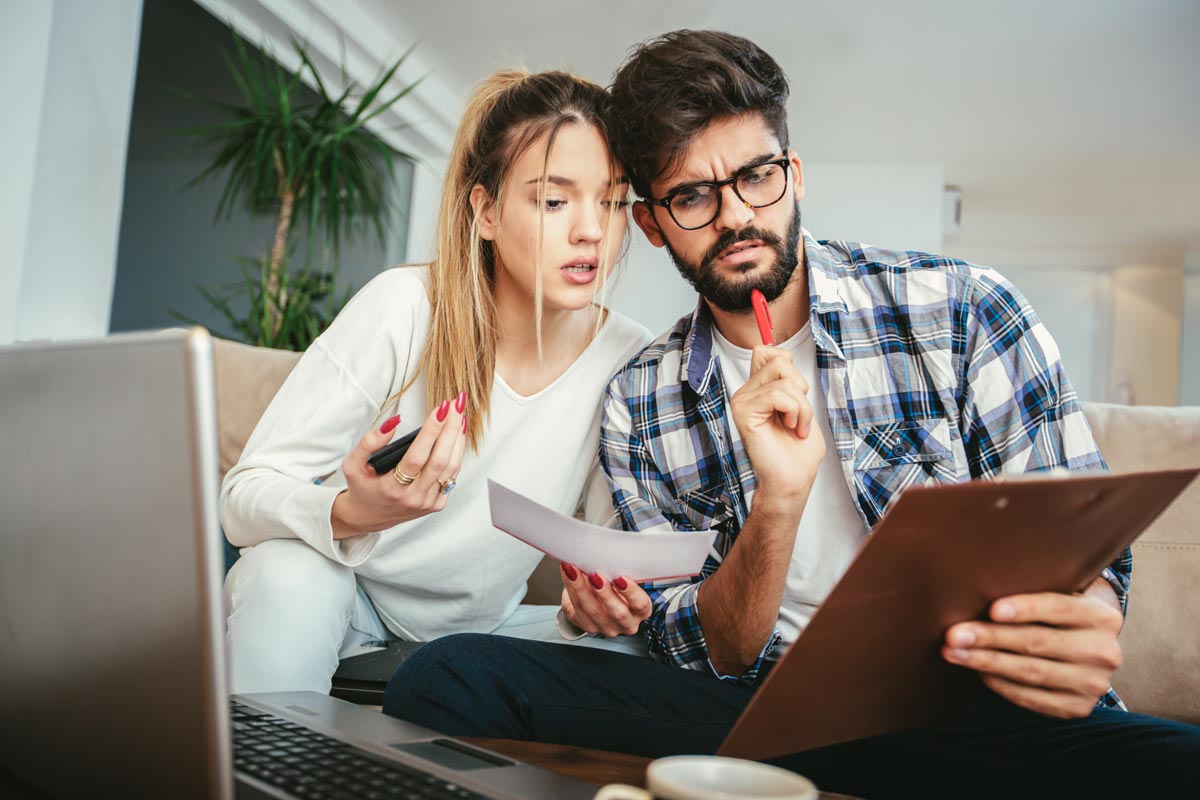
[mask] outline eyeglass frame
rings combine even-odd
[[[720,216],[723,199],[722,189],[726,186],[731,186],[738,199],[750,209],[759,209],[769,207],[779,202],[787,192],[787,177],[792,158],[786,153],[780,157],[743,167],[728,178],[721,181],[704,181],[688,183],[672,190],[661,198],[646,197],[641,200],[651,206],[660,206],[666,209],[673,222],[683,230],[693,231],[702,229],[710,225]],[[737,181],[752,170],[769,165],[777,165],[783,167],[785,180],[781,193],[774,201],[760,205],[754,205],[742,197],[737,187]],[[687,227],[681,224],[675,216],[670,206],[671,201],[680,193],[700,187],[707,186],[714,188],[717,201],[715,211],[711,219],[701,225],[694,227]]]

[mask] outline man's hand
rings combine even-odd
[[[622,577],[606,582],[600,574],[586,575],[572,565],[563,563],[561,567],[564,589],[561,602],[564,613],[575,626],[589,633],[598,633],[608,637],[636,634],[642,621],[649,617],[653,606],[649,597],[637,584]]]
[[[1121,651],[1117,638],[1123,624],[1122,613],[1100,597],[1104,589],[1113,594],[1107,586],[1082,595],[1047,593],[1011,596],[993,602],[988,616],[995,622],[963,622],[948,629],[942,654],[947,661],[977,670],[986,686],[1015,704],[1050,716],[1068,718],[1088,716],[1110,685],[1112,674],[1121,664]]]
[[[804,377],[794,366],[789,352],[780,348],[762,345],[754,348],[750,378],[730,399],[731,413],[756,474],[757,482],[756,498],[783,500],[806,498],[825,452],[826,445],[820,427],[813,418],[813,408],[807,396],[809,387]]]

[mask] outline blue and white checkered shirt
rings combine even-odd
[[[952,259],[922,253],[889,251],[842,241],[819,242],[804,234],[811,306],[810,321],[833,440],[852,498],[868,529],[880,520],[893,498],[910,485],[957,482],[1062,467],[1073,470],[1105,469],[1074,389],[1064,373],[1056,343],[1017,290],[997,272]],[[712,339],[712,316],[702,300],[696,311],[643,350],[610,383],[604,404],[600,457],[623,528],[636,531],[674,530],[717,531],[715,543],[700,575],[687,582],[646,583],[654,608],[645,628],[652,656],[664,662],[755,685],[782,653],[784,642],[776,629],[754,664],[739,676],[722,676],[710,663],[696,602],[700,584],[718,568],[749,516],[745,496],[756,487],[756,475],[740,441],[731,436],[727,397]],[[1132,564],[1128,549],[1104,573],[1125,608]],[[1112,690],[1100,701],[1107,706],[1124,707]]]

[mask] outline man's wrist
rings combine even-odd
[[[1118,611],[1122,611],[1120,600],[1114,588],[1107,578],[1102,575],[1094,580],[1083,592],[1083,595],[1097,599],[1112,607]]]
[[[751,514],[762,524],[774,524],[798,526],[801,519],[813,485],[810,483],[799,490],[783,491],[761,485],[755,490]]]

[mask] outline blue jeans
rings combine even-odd
[[[388,685],[383,711],[450,735],[524,739],[625,752],[648,757],[714,752],[753,694],[752,690],[704,674],[618,653],[482,634],[461,634],[439,639],[405,661]],[[812,779],[821,789],[867,797],[1083,797],[1092,792],[1104,797],[1196,797],[1200,791],[1200,727],[1126,712],[1098,709],[1084,719],[1058,720],[1021,709],[996,696],[963,710],[962,721],[846,743],[796,754],[774,761]]]

